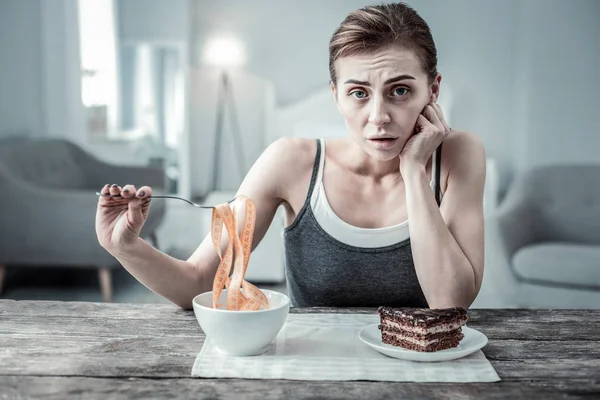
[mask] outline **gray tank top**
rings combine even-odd
[[[351,246],[332,237],[318,223],[312,211],[310,201],[316,183],[321,153],[321,143],[317,140],[317,151],[307,198],[302,208],[294,221],[284,232],[286,267],[286,283],[293,307],[309,307],[313,306],[334,307],[376,307],[380,306],[407,307],[429,307],[418,280],[413,262],[410,238],[385,247],[366,248]],[[440,192],[439,186],[441,148],[436,151],[435,196],[439,206]]]

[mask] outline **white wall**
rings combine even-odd
[[[600,84],[598,69],[600,62],[600,2],[593,0],[579,0],[573,3],[555,0],[530,0],[520,3],[523,13],[531,26],[525,26],[526,48],[522,71],[526,74],[526,101],[523,108],[524,122],[517,134],[524,138],[524,148],[521,155],[524,168],[540,165],[562,163],[600,163],[600,117],[600,103],[598,99]]]
[[[42,82],[40,63],[42,61],[40,23],[40,7],[39,0],[0,0],[0,137],[15,134],[27,134],[33,136],[38,136],[43,132],[44,120],[42,101],[40,97],[40,89]]]
[[[515,1],[499,1],[456,0],[451,2],[411,2],[431,27],[438,50],[439,70],[442,74],[441,99],[446,91],[452,91],[452,108],[448,110],[453,128],[472,131],[483,140],[489,157],[496,159],[500,168],[500,186],[506,186],[510,177],[515,148],[518,146],[511,116],[514,112],[514,91],[510,89],[513,72],[517,63],[513,49],[516,40],[515,19]]]
[[[195,5],[195,29],[198,53],[194,59],[197,66],[200,61],[202,48],[210,37],[231,34],[239,38],[245,45],[248,60],[245,67],[250,73],[267,78],[276,84],[278,103],[283,104],[295,101],[328,84],[329,77],[327,64],[328,56],[328,41],[336,26],[348,12],[369,2],[362,0],[314,0],[277,2],[272,0],[255,0],[251,1],[235,0],[192,0]]]

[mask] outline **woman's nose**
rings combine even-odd
[[[381,126],[386,124],[390,122],[390,116],[387,109],[384,101],[379,99],[374,99],[371,104],[371,108],[369,118],[370,123],[376,126]]]

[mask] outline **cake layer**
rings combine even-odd
[[[421,352],[431,352],[443,350],[457,347],[464,336],[462,333],[458,336],[454,335],[449,337],[445,337],[434,341],[426,342],[412,341],[408,338],[395,335],[390,335],[386,333],[382,333],[382,342],[390,345]]]
[[[460,326],[456,329],[440,332],[431,333],[425,334],[403,330],[399,330],[388,327],[380,324],[378,327],[381,331],[390,334],[398,335],[403,337],[410,338],[414,340],[427,341],[461,334],[462,330]]]
[[[380,330],[381,328],[392,330],[406,332],[406,334],[426,336],[424,335],[433,335],[438,333],[442,333],[452,331],[458,329],[463,325],[463,321],[458,321],[447,323],[443,323],[436,325],[428,327],[414,326],[410,324],[397,322],[384,319],[381,321]]]

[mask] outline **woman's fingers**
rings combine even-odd
[[[99,199],[99,204],[104,205],[109,204],[112,200],[110,196],[110,191],[111,185],[109,184],[105,184],[107,185],[104,185],[100,192],[101,194],[100,198]]]
[[[432,107],[436,113],[438,118],[446,131],[449,131],[450,129],[446,121],[442,110],[440,106],[436,103],[431,103]]]
[[[434,126],[430,120],[429,120],[423,113],[418,116],[417,121],[417,130],[419,133],[424,131],[426,128],[429,129]]]
[[[111,196],[116,196],[121,194],[121,192],[122,188],[119,186],[115,184],[112,184],[110,187],[109,192]]]
[[[121,192],[122,197],[127,198],[132,198],[136,196],[137,190],[135,186],[130,184],[124,186],[122,191]]]
[[[441,131],[445,131],[445,127],[444,126],[440,120],[435,109],[433,107],[431,103],[425,107],[425,108],[423,112],[427,119],[436,127]]]
[[[136,196],[141,199],[145,199],[150,197],[152,194],[152,189],[148,186],[142,186],[137,192]]]
[[[134,185],[128,184],[122,187],[116,184],[107,184],[101,189],[100,193],[103,195],[100,200],[104,202],[108,202],[116,204],[120,204],[125,203],[131,200],[136,198],[137,190]]]
[[[107,201],[132,200],[148,200],[152,195],[152,188],[148,186],[143,186],[139,189],[136,189],[135,185],[128,184],[123,187],[116,184],[106,184],[101,190],[101,198]]]

